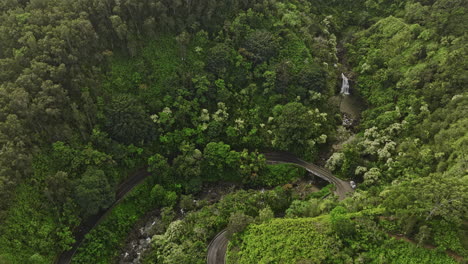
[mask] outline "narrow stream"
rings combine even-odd
[[[122,253],[119,258],[120,259],[118,263],[123,264],[136,264],[141,263],[142,254],[149,248],[154,234],[153,228],[159,220],[159,216],[153,216],[146,224],[137,231],[137,235],[131,242],[127,244],[125,252]]]
[[[159,209],[148,214],[135,224],[135,228],[131,230],[116,262],[120,264],[138,264],[142,263],[142,259],[149,248],[150,249],[153,236],[157,234],[156,226],[161,222]],[[194,196],[194,201],[195,205],[198,201],[207,200],[209,205],[218,201],[224,195],[237,189],[237,185],[226,183],[220,183],[222,184],[210,185],[205,186],[199,194]],[[188,213],[181,209],[176,207],[176,215],[174,219],[183,219],[186,213]]]

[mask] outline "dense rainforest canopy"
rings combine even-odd
[[[138,259],[136,263],[206,263],[207,244],[223,228],[229,233],[228,263],[439,263],[466,262],[468,257],[468,49],[467,4],[465,0],[224,0],[1,0],[0,5],[0,263],[53,263],[77,241],[80,228],[97,214],[107,211],[106,217],[83,238],[72,263],[125,263],[124,258]],[[355,193],[340,201],[330,185],[319,190],[300,180],[309,178],[305,170],[287,165],[268,165],[263,152],[284,151],[326,167],[343,180],[357,182]],[[139,257],[124,255],[126,242],[149,215],[155,216],[148,248]],[[340,95],[341,72],[350,78],[352,95],[363,112],[349,125],[339,108],[346,96]],[[122,198],[122,185],[143,170],[150,175]],[[222,194],[208,199],[212,186],[221,186]]]

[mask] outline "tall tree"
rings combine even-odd
[[[104,171],[91,167],[90,166],[76,183],[75,188],[75,200],[81,207],[84,215],[93,215],[99,212],[100,210],[108,208],[114,201],[115,197],[113,189],[107,180]]]
[[[324,134],[328,131],[327,116],[325,113],[320,113],[318,109],[310,109],[298,102],[293,102],[285,105],[277,105],[273,110],[273,115],[270,119],[270,126],[272,134],[272,146],[281,150],[291,151],[301,155],[305,155],[310,156],[317,152],[317,145],[326,142],[327,136]]]
[[[141,145],[155,137],[155,129],[154,124],[151,120],[150,116],[145,112],[145,108],[133,97],[129,95],[118,95],[113,97],[109,105],[106,106],[105,111],[106,118],[105,121],[105,127],[110,137],[119,142],[127,144],[136,144]]]

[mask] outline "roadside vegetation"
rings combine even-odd
[[[449,263],[458,263],[444,252],[422,248],[402,240],[391,238],[384,232],[380,231],[375,224],[364,217],[357,217],[350,221],[348,214],[339,212],[339,206],[329,214],[314,218],[294,218],[276,219],[260,224],[253,224],[248,227],[241,237],[231,240],[227,263],[349,263],[355,261],[359,263],[432,263],[448,264]]]
[[[228,255],[230,263],[287,262],[328,263],[417,263],[448,263],[468,257],[468,176],[467,172],[468,124],[466,4],[461,0],[335,1],[265,0],[200,1],[82,0],[7,0],[0,3],[0,263],[52,263],[75,242],[74,233],[86,220],[114,204],[117,187],[142,167],[152,174],[110,211],[105,219],[87,235],[74,258],[75,263],[115,263],[128,234],[149,211],[159,211],[160,224],[154,227],[154,237],[144,259],[146,263],[204,263],[207,245],[218,231],[227,228],[232,239]],[[298,180],[308,176],[304,170],[286,165],[268,165],[262,151],[289,151],[302,159],[324,165],[340,178],[357,182],[357,188],[352,197],[339,201],[333,194],[333,185],[316,192],[297,191]],[[350,77],[352,96],[360,97],[365,106],[359,123],[344,127],[337,102],[342,72]],[[190,202],[208,185],[223,182],[243,189],[211,201]],[[265,250],[266,240],[276,248],[286,245],[284,253],[275,257],[272,248]],[[330,153],[333,144],[345,142],[350,133],[357,134],[335,153]]]

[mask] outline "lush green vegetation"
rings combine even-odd
[[[328,261],[326,257],[337,253],[337,247],[329,225],[312,219],[277,219],[263,224],[250,226],[243,237],[244,245],[237,254],[233,254],[232,258],[234,263],[270,263],[274,262],[283,263],[293,263],[302,262],[306,260],[312,263],[321,263]],[[232,262],[229,259],[228,263]]]
[[[161,231],[156,230],[156,233],[161,233],[153,237],[152,252],[146,257],[145,262],[154,263],[206,263],[206,245],[215,234],[228,225],[230,230],[240,225],[246,225],[254,220],[258,221],[262,218],[262,214],[265,210],[269,211],[272,216],[274,212],[278,213],[287,208],[292,198],[293,190],[278,187],[276,189],[264,192],[251,190],[247,191],[241,190],[225,196],[216,204],[204,206],[198,211],[196,205],[190,206],[192,212],[188,213],[183,220],[176,220],[172,222]],[[204,204],[199,202],[198,207]]]
[[[4,0],[0,4],[0,263],[51,263],[62,252],[71,248],[75,240],[74,232],[90,217],[113,206],[104,220],[86,236],[74,259],[78,263],[108,263],[116,260],[120,247],[138,219],[151,210],[160,210],[161,223],[155,227],[152,247],[145,260],[150,263],[202,263],[207,244],[217,231],[227,227],[233,240],[231,258],[244,263],[267,261],[411,263],[416,260],[450,261],[443,252],[449,250],[461,258],[468,257],[468,178],[466,161],[468,146],[467,52],[466,5],[463,0],[336,0],[332,1],[266,0],[199,1],[137,0]],[[358,182],[358,188],[352,197],[340,202],[331,193],[330,186],[315,193],[293,191],[291,183],[305,175],[304,170],[284,165],[267,165],[261,152],[273,150],[288,151],[307,161],[318,161],[329,153],[331,146],[352,131],[357,134],[327,160],[327,166],[337,177]],[[351,92],[367,104],[359,125],[347,130],[341,126],[339,106],[331,103],[339,88],[341,71],[351,78]],[[191,197],[203,194],[204,185],[228,182],[242,188],[274,189],[266,192],[241,191],[226,196],[214,205],[209,201],[190,204]],[[152,175],[114,206],[119,186],[142,167]],[[303,252],[290,247],[277,259],[263,246],[262,237],[277,247],[297,238],[299,243],[311,243]],[[390,239],[389,235],[403,236],[416,244]],[[175,213],[181,209],[191,212],[183,216]],[[437,247],[434,251],[425,250],[424,245]],[[275,215],[287,217],[269,222]],[[279,227],[293,231],[290,236]]]
[[[177,193],[165,190],[162,186],[151,184],[151,179],[147,179],[146,182],[136,187],[126,196],[122,202],[115,206],[109,214],[99,226],[86,235],[83,246],[79,248],[78,252],[74,258],[74,262],[79,263],[104,263],[111,262],[118,252],[115,249],[119,247],[121,243],[137,220],[150,210],[155,207],[169,206],[170,207],[174,206],[177,200]],[[157,194],[152,190],[153,189],[157,190]]]
[[[359,229],[351,236],[344,238],[340,237],[340,230],[333,226],[336,216],[332,215],[326,215],[315,218],[283,219],[276,219],[260,224],[250,225],[240,237],[230,242],[227,263],[352,263],[353,259],[359,263],[458,263],[442,252],[421,248],[407,242],[390,238],[383,233],[364,225],[360,222]]]

